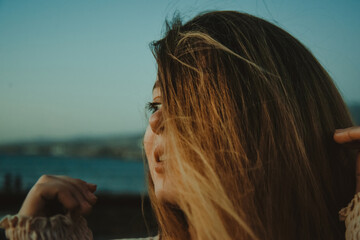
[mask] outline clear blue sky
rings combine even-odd
[[[68,138],[78,136],[100,136],[144,131],[146,124],[144,106],[146,102],[151,100],[151,91],[156,75],[156,66],[148,46],[149,42],[160,38],[164,20],[178,10],[187,20],[202,11],[223,9],[241,11],[256,15],[275,23],[291,33],[311,49],[315,55],[330,73],[347,102],[360,102],[360,1],[267,0],[199,1],[119,0],[65,0],[61,1],[37,0],[0,0],[0,143],[41,138]]]

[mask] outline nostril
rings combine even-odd
[[[160,165],[159,166],[155,166],[155,171],[159,174],[160,174],[164,173],[164,166]]]

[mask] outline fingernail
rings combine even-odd
[[[91,204],[86,201],[82,202],[83,207],[87,208],[91,208],[92,207]]]
[[[88,183],[87,184],[89,189],[92,189],[92,193],[94,191],[96,191],[97,187],[97,185],[96,184]]]
[[[97,198],[94,194],[89,197],[93,200],[97,200]]]
[[[97,198],[92,192],[88,191],[87,190],[87,194],[89,198],[93,199],[97,199]]]

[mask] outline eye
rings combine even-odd
[[[153,114],[161,108],[162,104],[158,102],[148,102],[146,105],[146,109]]]

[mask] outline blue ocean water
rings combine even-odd
[[[98,185],[97,192],[103,192],[117,194],[137,194],[146,193],[144,166],[143,162],[123,161],[117,159],[101,158],[83,158],[61,157],[22,156],[14,156],[0,155],[0,191],[4,187],[5,176],[10,174],[13,180],[19,175],[21,178],[21,189],[27,192],[42,174],[65,175],[75,178],[79,178],[85,181]]]

